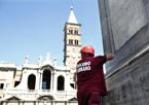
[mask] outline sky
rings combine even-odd
[[[70,11],[70,7],[73,6],[76,17],[79,23],[81,24],[82,42],[83,45],[87,45],[89,44],[93,46],[96,50],[96,55],[103,54],[102,38],[101,34],[99,13],[98,9],[97,0],[0,0],[0,63],[14,63],[18,65],[23,64],[26,56],[29,58],[29,63],[37,63],[39,56],[45,58],[47,53],[50,53],[50,55],[53,59],[57,59],[57,64],[63,64],[63,57],[64,53],[63,52],[64,44],[63,39],[64,41],[64,33],[63,31],[65,23],[67,22]]]

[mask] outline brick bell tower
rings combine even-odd
[[[72,85],[73,83],[73,77],[74,73],[76,70],[76,64],[81,57],[80,55],[81,43],[81,34],[80,30],[81,28],[81,24],[79,24],[74,13],[73,7],[71,7],[69,16],[68,20],[65,24],[64,31],[64,61],[63,59],[64,65],[66,65],[71,71],[71,78],[70,78],[72,81]]]

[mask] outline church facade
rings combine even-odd
[[[28,63],[28,58],[26,58],[25,63],[21,66],[16,66],[15,64],[1,63],[0,66],[0,105],[75,105],[77,104],[76,93],[76,89],[74,88],[73,75],[74,71],[75,73],[75,65],[76,63],[80,58],[79,52],[81,47],[81,41],[80,26],[82,26],[78,23],[76,18],[74,14],[73,8],[71,8],[70,13],[68,20],[65,25],[64,30],[64,65],[61,66],[56,64],[54,60],[48,56],[47,56],[45,60],[41,60],[36,64],[32,64]]]

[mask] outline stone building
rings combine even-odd
[[[39,105],[54,104],[69,105],[73,104],[74,105],[77,103],[76,98],[76,90],[70,86],[70,70],[65,66],[56,65],[52,59],[47,57],[46,59],[42,61],[37,64],[31,64],[26,61],[21,67],[14,65],[16,64],[12,64],[4,63],[0,64],[0,105]]]
[[[108,90],[109,93],[107,97],[104,98],[104,105],[148,105],[149,103],[148,97],[149,97],[149,62],[149,1],[147,0],[126,0],[128,1],[122,0],[98,0],[100,15],[102,31],[103,38],[104,50],[105,53],[109,53],[111,52],[115,54],[115,59],[106,64],[107,73],[106,75],[106,79]]]
[[[21,66],[17,66],[14,64],[4,63],[0,63],[0,105],[75,105],[77,104],[76,93],[76,89],[74,89],[74,84],[72,78],[74,71],[74,69],[76,62],[80,57],[79,52],[81,45],[80,26],[82,26],[78,23],[74,14],[73,8],[71,8],[69,17],[67,23],[65,24],[64,31],[64,61],[65,65],[57,65],[53,59],[48,55],[47,55],[46,59],[42,60],[40,59],[37,64],[30,64],[27,57],[25,59],[25,63]]]

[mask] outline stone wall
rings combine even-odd
[[[107,72],[106,77],[106,81],[109,94],[104,99],[104,105],[148,105],[149,102],[147,98],[149,97],[149,81],[148,83],[149,75],[149,69],[148,71],[149,65],[149,23],[148,25],[149,17],[149,1],[147,0],[98,0],[99,6],[100,15],[102,30],[104,48],[104,52],[107,53],[111,52],[115,54],[115,58],[111,61],[106,64],[106,68]]]
[[[114,43],[116,50],[118,49],[137,32],[141,28],[147,24],[147,19],[145,11],[145,8],[143,6],[143,2],[140,0],[126,0],[128,1],[122,0],[109,0],[109,6],[110,16],[112,28]]]
[[[149,101],[148,99],[149,95],[149,59],[145,59],[148,58],[149,58],[149,50],[142,55],[122,68],[116,72],[112,75],[108,77],[107,78],[108,95],[104,99],[104,105],[148,105]]]

